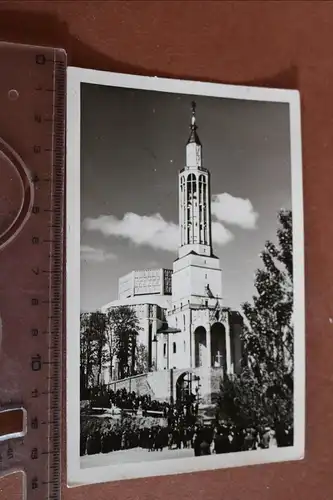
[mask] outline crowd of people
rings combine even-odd
[[[119,389],[115,391],[111,389],[102,388],[103,389],[94,394],[94,393],[90,395],[90,406],[93,408],[105,408],[103,409],[116,408],[122,410],[135,412],[139,410],[144,411],[150,411],[164,413],[168,411],[168,403],[155,400],[148,394],[144,395],[139,395],[133,391],[129,391],[125,388]]]
[[[213,453],[217,454],[265,449],[281,446],[287,446],[292,445],[293,438],[291,429],[283,433],[269,427],[249,428],[242,428],[231,425],[217,425],[217,426],[206,428],[205,427],[197,428],[193,437],[193,446],[195,456],[206,455]]]
[[[194,456],[200,456],[214,454],[223,454],[235,452],[265,449],[280,446],[291,446],[293,440],[291,429],[279,436],[277,431],[267,427],[256,429],[252,428],[246,429],[223,425],[211,426],[198,425],[186,426],[181,423],[173,427],[156,425],[150,428],[146,427],[138,429],[134,429],[129,426],[119,426],[102,435],[91,434],[80,445],[84,447],[81,454],[89,453],[90,443],[94,442],[94,453],[121,451],[139,447],[150,452],[161,452],[165,449],[173,450],[188,449],[193,449]]]
[[[125,387],[116,391],[110,390],[108,391],[110,404],[111,407],[114,406],[123,410],[137,410],[150,411],[165,412],[168,403],[158,401],[151,398],[150,394],[143,395],[139,395],[134,391],[128,392]]]
[[[268,427],[262,428],[257,430],[252,428],[248,429],[238,428],[231,426],[211,426],[198,425],[190,427],[180,425],[175,427],[167,427],[165,428],[157,426],[150,429],[143,429],[139,436],[135,436],[136,445],[151,451],[163,451],[164,448],[173,449],[178,449],[192,448],[195,456],[209,455],[213,453],[219,454],[272,448],[272,447],[292,445],[292,437],[291,433],[285,432],[284,441],[277,442],[277,432]],[[135,444],[124,439],[124,441],[129,449]]]
[[[105,408],[103,409],[115,408],[136,413],[140,412],[144,414],[148,412],[154,412],[159,413],[161,417],[166,418],[170,427],[176,422],[185,421],[192,424],[193,422],[192,416],[198,414],[198,404],[194,396],[189,395],[183,400],[181,404],[173,404],[169,402],[163,402],[155,400],[148,394],[143,395],[139,395],[134,391],[127,391],[125,387],[116,391],[103,389],[98,394],[92,395],[90,403],[91,408]]]
[[[189,448],[193,449],[194,456],[235,452],[270,448],[276,446],[289,446],[293,444],[293,434],[291,428],[287,429],[277,426],[274,430],[266,426],[262,426],[247,428],[213,422],[209,425],[203,425],[199,418],[198,403],[195,396],[189,394],[180,402],[173,404],[169,402],[160,402],[152,399],[150,395],[139,395],[124,388],[116,391],[103,389],[91,401],[91,407],[102,405],[104,409],[116,407],[124,411],[125,417],[102,433],[97,429],[85,436],[81,436],[81,454],[89,453],[111,452],[139,447],[150,452],[158,451]],[[150,414],[155,414],[159,419],[160,424],[146,425],[149,418],[144,419],[145,423],[140,427],[133,425],[139,415],[144,417]]]

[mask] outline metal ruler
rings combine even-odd
[[[0,43],[0,301],[0,476],[23,469],[25,476],[24,492],[26,500],[59,500],[61,495],[61,427],[63,400],[61,387],[62,377],[63,283],[64,188],[65,148],[66,56],[65,52],[60,49]]]

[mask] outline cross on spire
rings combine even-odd
[[[196,109],[196,102],[194,101],[193,100],[191,104],[192,108],[192,115],[191,124],[191,128],[193,127],[197,128],[196,123],[196,115],[195,117]]]
[[[196,115],[196,102],[192,100],[191,107],[191,119],[190,132],[190,136],[188,140],[188,144],[190,143],[194,143],[198,145],[201,145],[197,132]]]

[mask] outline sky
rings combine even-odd
[[[260,254],[267,240],[276,241],[277,213],[282,208],[291,208],[291,178],[289,112],[289,104],[238,100],[130,89],[88,84],[82,84],[81,91],[81,310],[92,311],[117,298],[118,278],[132,270],[164,267],[170,268],[177,257],[178,235],[178,171],[185,166],[185,154],[191,116],[191,101],[196,100],[197,131],[203,147],[203,164],[211,172],[212,211],[213,228],[212,233],[214,255],[220,257],[224,305],[237,309],[254,295],[254,273],[261,265]]]

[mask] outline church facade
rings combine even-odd
[[[218,391],[221,378],[227,373],[239,372],[242,353],[241,334],[243,324],[241,315],[227,307],[223,302],[222,273],[220,262],[213,250],[211,213],[211,174],[204,165],[202,147],[197,130],[195,102],[193,103],[189,138],[186,147],[186,158],[185,165],[179,172],[179,240],[178,254],[171,270],[160,269],[156,270],[134,271],[119,280],[118,300],[107,304],[102,310],[121,305],[127,305],[134,308],[139,319],[141,328],[139,339],[147,348],[149,369],[147,374],[133,377],[126,381],[108,380],[116,387],[129,386],[139,392],[148,392],[157,399],[166,400],[173,400],[181,398],[184,391],[197,394],[200,401],[209,403]],[[141,383],[144,376],[146,383]]]

